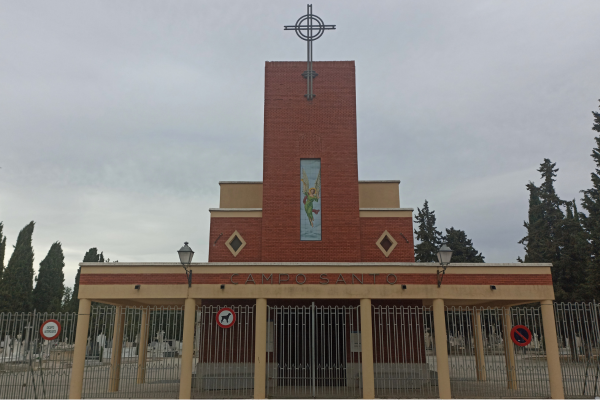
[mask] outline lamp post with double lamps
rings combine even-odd
[[[191,287],[192,281],[192,270],[188,269],[191,263],[194,253],[194,251],[188,246],[188,242],[184,242],[184,245],[178,252],[181,264],[182,264],[187,276],[188,283],[188,287]]]

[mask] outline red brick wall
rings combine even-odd
[[[361,262],[414,262],[413,220],[409,217],[401,218],[360,218],[361,244]],[[398,243],[387,259],[376,244],[377,241],[386,229]]]
[[[262,218],[211,218],[210,231],[209,254],[208,262],[257,262],[261,261]],[[225,243],[236,229],[246,242],[246,245],[235,258],[225,244]]]
[[[358,185],[355,85],[355,69],[353,61],[340,62],[314,62],[314,69],[319,75],[314,81],[314,91],[317,97],[311,101],[306,101],[306,80],[300,75],[306,68],[306,62],[267,62],[265,70],[264,156],[263,187],[262,262],[282,261],[299,262],[320,261],[361,262]],[[322,194],[320,205],[322,218],[322,241],[300,241],[300,158],[321,158],[321,170]]]

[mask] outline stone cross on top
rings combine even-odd
[[[307,14],[299,18],[294,25],[288,25],[284,26],[284,30],[294,30],[301,39],[307,42],[307,70],[302,74],[307,80],[307,93],[305,96],[310,102],[315,96],[313,92],[313,80],[318,74],[313,70],[312,65],[313,56],[312,53],[312,42],[320,38],[323,34],[325,30],[333,30],[337,27],[334,25],[325,25],[322,19],[312,13],[312,5],[308,4],[307,7]]]

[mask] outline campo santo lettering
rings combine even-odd
[[[296,284],[300,285],[307,284],[319,284],[323,285],[334,284],[388,284],[393,285],[397,283],[397,278],[395,274],[377,274],[373,273],[365,274],[329,274],[325,273],[321,274],[290,274],[285,273],[281,274],[232,274],[230,278],[230,282],[235,285],[242,284]]]

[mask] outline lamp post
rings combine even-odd
[[[191,263],[194,253],[194,251],[188,246],[188,242],[184,242],[184,245],[178,252],[180,260],[185,271],[188,282],[188,287],[191,287],[192,279],[192,270],[188,268]]]
[[[453,251],[448,247],[445,242],[437,252],[437,257],[441,267],[444,268],[440,275],[439,267],[437,273],[438,288],[440,287],[447,268],[450,263]]]

